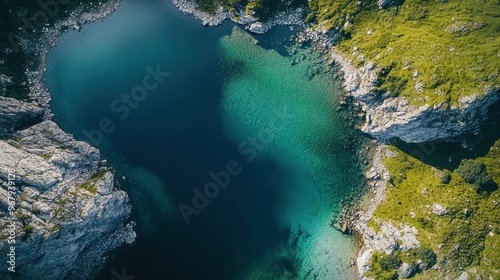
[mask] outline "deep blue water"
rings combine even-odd
[[[333,213],[339,210],[339,201],[354,189],[360,172],[353,161],[354,153],[342,149],[348,136],[355,133],[336,112],[336,95],[340,92],[339,83],[326,74],[307,79],[308,61],[291,67],[292,57],[283,56],[271,48],[266,49],[255,43],[249,35],[228,22],[219,27],[203,28],[198,21],[181,14],[168,2],[124,0],[118,11],[104,21],[84,26],[81,32],[68,32],[50,53],[47,62],[46,82],[52,94],[52,109],[57,123],[65,130],[101,149],[103,155],[115,169],[121,185],[130,195],[138,237],[135,245],[117,250],[111,261],[98,275],[97,279],[112,279],[111,270],[124,268],[138,279],[303,279],[308,273],[320,279],[349,279],[352,272],[346,267],[353,250],[353,240],[339,233],[329,226]],[[209,174],[226,170],[229,162],[238,164],[239,175],[230,176],[230,182],[196,215],[190,215],[188,226],[178,208],[180,203],[193,207],[194,188],[203,191],[204,186],[213,181]],[[151,75],[148,67],[168,74],[147,80],[148,85],[159,83],[144,93],[137,86],[144,86],[144,78]],[[257,39],[267,42],[291,32],[283,27]],[[137,98],[127,99],[133,90]]]

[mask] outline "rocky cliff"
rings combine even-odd
[[[126,244],[130,244],[135,241],[134,223],[129,221],[131,207],[126,193],[120,190],[112,170],[101,157],[99,151],[86,143],[75,140],[72,135],[66,133],[50,120],[51,114],[48,106],[50,95],[42,81],[45,54],[69,26],[79,30],[81,24],[105,17],[117,8],[119,1],[109,1],[93,7],[78,6],[76,11],[68,13],[68,17],[56,23],[53,28],[43,28],[43,34],[36,39],[20,41],[23,52],[41,63],[32,66],[24,72],[29,81],[29,94],[33,103],[2,96],[9,95],[14,79],[0,73],[0,245],[2,263],[0,279],[88,279],[104,264],[108,251]],[[5,55],[11,54],[7,49]]]
[[[125,243],[132,243],[136,237],[132,228],[133,224],[125,225],[131,209],[127,194],[117,188],[113,172],[100,157],[99,151],[86,143],[78,141],[63,131],[52,121],[47,120],[17,131],[19,119],[25,123],[36,122],[42,111],[34,105],[9,98],[0,98],[0,116],[3,121],[2,128],[10,134],[9,139],[0,140],[0,226],[0,247],[4,253],[3,259],[8,258],[7,254],[15,250],[15,275],[7,270],[7,264],[0,272],[1,279],[62,279],[66,277],[70,279],[87,279],[94,269],[103,263],[105,253]],[[14,237],[15,243],[9,242]]]
[[[417,107],[413,106],[403,97],[391,97],[385,96],[381,98],[374,90],[377,83],[377,69],[371,62],[360,68],[354,67],[351,61],[347,61],[344,57],[332,50],[331,55],[343,73],[344,81],[343,85],[347,94],[353,97],[361,106],[366,115],[364,125],[360,128],[364,132],[383,142],[393,138],[398,138],[408,143],[418,143],[440,139],[453,139],[467,133],[474,132],[485,119],[490,105],[500,100],[500,88],[490,88],[486,94],[479,98],[474,94],[468,97],[461,98],[457,107],[452,106],[448,108],[442,104],[432,107],[428,105]]]
[[[416,107],[406,97],[390,97],[389,93],[381,94],[376,90],[379,81],[377,73],[382,69],[376,65],[367,61],[362,67],[353,67],[353,62],[335,49],[334,44],[340,39],[339,28],[328,32],[321,23],[314,29],[305,28],[305,34],[297,36],[307,37],[320,44],[330,49],[331,56],[336,62],[343,74],[344,80],[344,87],[346,94],[352,96],[365,112],[365,122],[361,130],[380,141],[385,142],[393,138],[398,138],[408,143],[420,143],[439,139],[454,140],[467,133],[474,133],[486,117],[490,105],[500,100],[500,91],[498,87],[484,87],[483,92],[477,93],[473,92],[459,99],[457,107],[444,102],[433,105],[424,105]],[[304,8],[290,9],[286,12],[277,13],[269,20],[262,22],[250,11],[234,9],[228,13],[221,5],[213,16],[198,10],[198,6],[191,0],[174,0],[175,4],[184,12],[190,14],[201,20],[204,25],[219,25],[226,17],[243,26],[251,32],[257,34],[263,34],[276,25],[294,25],[306,28],[303,18]],[[393,7],[397,1],[379,0],[377,4],[379,9],[387,9]],[[350,26],[348,21],[345,26]],[[418,75],[418,71],[414,75]]]

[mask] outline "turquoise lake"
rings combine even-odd
[[[199,22],[181,13],[167,1],[142,1],[124,0],[116,12],[104,20],[84,26],[80,32],[69,31],[48,54],[45,81],[52,95],[51,105],[57,124],[80,139],[97,146],[116,172],[122,189],[129,193],[138,237],[134,245],[118,249],[96,279],[112,279],[111,270],[124,268],[138,279],[353,279],[353,268],[349,267],[350,258],[356,253],[353,237],[343,235],[329,225],[342,200],[355,190],[361,189],[359,181],[361,171],[355,161],[356,153],[345,148],[347,141],[358,134],[337,112],[340,82],[327,72],[311,76],[312,60],[300,60],[303,54],[309,55],[309,49],[303,49],[290,56],[283,52],[292,33],[288,27],[274,29],[268,35],[253,37],[229,21],[218,27],[204,28]]]

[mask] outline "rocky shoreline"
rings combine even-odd
[[[377,140],[372,142],[371,154],[368,158],[370,163],[364,174],[369,186],[369,191],[364,200],[356,204],[345,204],[343,210],[332,221],[332,226],[346,234],[354,234],[359,237],[360,245],[356,261],[350,262],[357,267],[358,276],[362,279],[368,279],[363,275],[369,271],[373,252],[380,251],[391,254],[396,250],[407,250],[419,247],[417,238],[418,232],[414,227],[406,226],[400,229],[389,223],[377,221],[381,228],[377,232],[368,225],[376,208],[385,198],[386,184],[390,177],[382,162],[382,158],[395,156],[384,143],[393,138],[398,138],[409,143],[418,143],[440,139],[454,140],[466,133],[474,132],[485,119],[490,105],[500,100],[500,88],[485,89],[485,93],[480,97],[475,94],[459,100],[459,107],[445,108],[446,104],[441,104],[432,107],[427,105],[417,108],[413,106],[404,98],[390,98],[378,99],[374,91],[378,79],[376,66],[369,62],[360,68],[353,67],[352,63],[335,50],[334,45],[340,38],[339,34],[319,28],[315,30],[306,27],[301,18],[292,21],[280,20],[287,15],[280,15],[277,20],[262,23],[252,16],[246,16],[240,11],[236,16],[230,16],[231,20],[243,26],[251,32],[257,34],[265,34],[273,25],[297,25],[305,29],[296,37],[299,44],[310,41],[336,65],[342,74],[344,91],[347,97],[352,98],[351,102],[354,107],[360,107],[364,114],[364,122],[360,127],[361,131],[370,135]],[[390,6],[391,1],[377,1],[381,9]],[[211,22],[205,18],[204,22]]]
[[[198,5],[192,1],[188,0],[172,0],[173,4],[181,11],[186,14],[190,15],[199,20],[200,20],[203,26],[216,26],[221,24],[224,20],[228,19],[242,26],[246,29],[255,34],[264,34],[274,26],[283,25],[293,25],[305,27],[302,17],[303,8],[292,9],[278,13],[277,15],[268,21],[264,22],[259,21],[252,15],[245,15],[245,10],[238,10],[233,13],[228,13],[221,5],[214,14],[209,14],[198,9]]]
[[[25,72],[29,82],[29,96],[33,102],[27,102],[0,96],[0,184],[1,240],[0,248],[4,251],[11,248],[12,244],[7,242],[7,237],[15,235],[17,242],[15,248],[15,274],[4,270],[0,270],[0,279],[89,279],[106,261],[106,254],[117,247],[134,242],[136,235],[133,229],[135,222],[129,222],[131,207],[126,193],[120,190],[112,169],[108,167],[106,161],[101,159],[99,151],[86,143],[78,141],[60,129],[51,119],[49,104],[51,99],[42,77],[45,70],[45,58],[50,48],[56,44],[59,37],[70,28],[79,30],[83,24],[101,19],[112,13],[119,5],[119,0],[114,0],[92,7],[82,7],[70,13],[68,18],[50,27],[43,27],[41,36],[35,40],[21,40],[20,45],[24,53],[32,57],[31,64]],[[2,76],[0,86],[1,94],[10,78]],[[10,217],[8,208],[15,199],[15,217]],[[15,188],[7,188],[14,184]]]
[[[396,152],[390,151],[386,145],[382,144],[378,144],[374,151],[371,162],[371,165],[365,174],[367,180],[370,188],[370,192],[364,204],[364,208],[355,212],[349,225],[356,234],[360,236],[362,242],[356,262],[359,275],[362,279],[370,279],[363,276],[370,270],[372,254],[376,251],[382,251],[389,255],[394,253],[397,249],[405,251],[421,246],[417,240],[418,230],[405,224],[401,229],[390,223],[376,220],[379,225],[378,231],[368,225],[378,205],[385,200],[386,185],[390,179],[390,175],[383,164],[383,159],[397,156]]]
[[[89,12],[84,9],[71,13],[67,19],[49,28],[43,28],[43,35],[38,40],[24,40],[20,43],[23,51],[39,59],[25,72],[29,82],[31,103],[0,97],[0,134],[11,140],[0,141],[0,151],[10,157],[0,162],[7,162],[13,158],[19,163],[26,160],[29,164],[23,167],[29,172],[36,173],[35,165],[44,167],[52,177],[29,178],[20,176],[19,182],[28,185],[22,189],[26,198],[21,207],[26,217],[16,226],[26,228],[25,220],[34,225],[32,233],[22,232],[18,235],[27,238],[20,248],[28,256],[19,260],[20,268],[25,263],[34,263],[31,273],[41,279],[50,279],[53,272],[76,279],[85,279],[104,263],[105,253],[125,243],[130,243],[134,241],[133,223],[125,224],[130,213],[130,207],[126,193],[118,190],[113,173],[100,158],[99,151],[82,142],[78,142],[61,130],[51,121],[52,115],[49,108],[51,97],[43,81],[46,55],[64,31],[70,28],[79,30],[83,24],[104,18],[118,8],[120,0],[112,0]],[[403,98],[386,98],[381,102],[372,94],[377,80],[377,69],[371,62],[359,69],[332,48],[339,35],[319,29],[314,31],[306,28],[302,20],[302,9],[297,9],[282,13],[268,22],[262,22],[250,15],[244,15],[244,10],[232,15],[220,7],[214,16],[200,11],[194,3],[188,0],[173,0],[174,4],[183,12],[194,16],[207,26],[220,25],[225,19],[230,19],[256,34],[263,34],[276,25],[296,25],[305,29],[299,40],[309,40],[322,47],[343,74],[343,84],[346,95],[352,97],[365,113],[365,123],[360,129],[383,143],[395,136],[407,142],[421,142],[438,139],[452,139],[472,130],[485,119],[488,106],[500,100],[500,92],[498,88],[489,89],[482,99],[476,95],[460,100],[460,107],[445,109],[440,105],[434,107],[424,106],[416,108]],[[358,234],[362,242],[356,263],[360,277],[369,270],[371,256],[375,250],[390,253],[399,248],[416,248],[419,244],[415,237],[418,233],[414,228],[397,229],[393,225],[382,223],[378,232],[368,226],[375,209],[385,198],[385,189],[389,176],[382,162],[382,158],[394,156],[384,144],[377,144],[370,159],[370,165],[365,174],[371,192],[364,203],[348,206],[334,222],[341,232]],[[87,213],[71,213],[61,221],[51,219],[62,198],[72,198],[76,206],[67,208],[88,209]],[[55,257],[59,254],[53,268],[42,265],[47,257]],[[5,85],[9,83],[9,77],[0,76],[0,96]],[[82,188],[89,181],[95,185],[89,189]],[[0,200],[5,204],[7,195],[0,193]],[[58,240],[75,240],[69,245]],[[63,145],[57,141],[67,141],[70,145]],[[63,227],[56,231],[49,230],[59,226]],[[1,217],[0,222],[4,226],[6,221]],[[1,181],[6,182],[4,173]],[[97,173],[103,177],[94,178]],[[90,211],[93,207],[100,211]]]
[[[31,100],[35,101],[38,106],[44,108],[45,112],[45,118],[49,119],[53,117],[50,111],[49,104],[51,100],[50,94],[43,80],[43,74],[46,69],[46,57],[50,49],[57,44],[60,36],[69,29],[73,29],[80,31],[82,25],[103,19],[115,11],[120,6],[120,0],[110,0],[102,4],[98,7],[94,7],[94,11],[89,11],[87,7],[82,7],[78,10],[71,13],[67,19],[58,22],[49,28],[43,28],[43,32],[41,36],[35,40],[24,39],[20,43],[22,51],[38,60],[32,62],[31,68],[26,69],[25,73],[28,78],[29,88],[29,96]]]

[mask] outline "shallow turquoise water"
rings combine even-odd
[[[291,66],[292,57],[283,56],[275,50],[264,48],[245,32],[230,23],[214,28],[203,28],[195,21],[179,13],[169,4],[159,1],[145,3],[130,0],[123,2],[119,10],[106,20],[86,26],[81,32],[68,32],[49,54],[46,81],[53,97],[52,106],[56,122],[79,138],[97,145],[117,172],[120,182],[130,195],[139,238],[134,246],[120,250],[98,278],[110,279],[110,269],[124,267],[139,279],[314,279],[348,279],[352,277],[347,265],[353,250],[353,240],[330,228],[330,221],[341,200],[355,188],[359,172],[353,160],[354,155],[342,148],[349,135],[356,133],[340,117],[335,109],[339,83],[327,75],[318,75],[308,80],[309,61]],[[229,172],[228,164],[233,164],[234,175],[229,177],[227,186],[213,189],[206,207],[196,208],[192,203],[197,191],[216,181],[209,173]],[[138,86],[144,86],[144,78],[157,68],[170,74],[147,80],[159,83],[138,98],[126,101],[121,94],[130,94]],[[188,217],[189,226],[179,210],[180,203],[197,212]],[[103,119],[114,128],[111,133],[99,128]],[[272,43],[273,34],[256,39]],[[283,29],[274,34],[289,32]]]

